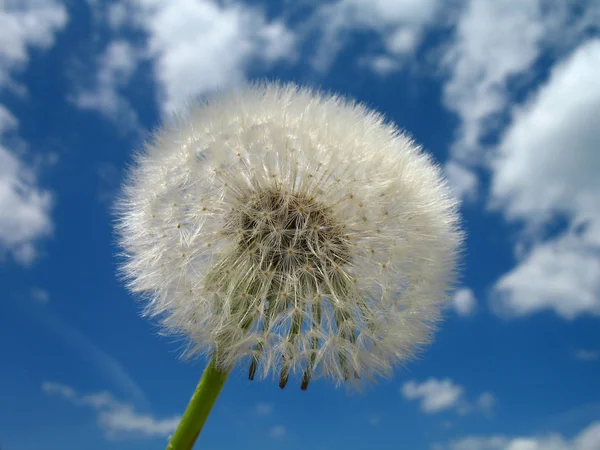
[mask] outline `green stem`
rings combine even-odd
[[[229,373],[217,370],[214,355],[203,374],[175,432],[171,438],[166,450],[190,450],[192,449],[199,434],[202,429],[217,398],[228,377]]]

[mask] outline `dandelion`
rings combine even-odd
[[[146,298],[146,315],[159,318],[167,331],[188,338],[187,354],[206,354],[213,357],[203,377],[205,385],[213,383],[219,389],[207,388],[215,399],[227,376],[236,365],[244,365],[250,379],[276,376],[282,389],[297,374],[303,391],[317,377],[355,384],[391,374],[394,366],[410,358],[427,342],[447,300],[462,240],[455,203],[437,165],[405,134],[376,113],[347,100],[290,85],[262,84],[240,88],[197,106],[175,124],[160,130],[137,158],[118,204],[118,234],[125,257],[122,268],[130,289]],[[213,403],[204,401],[205,417]],[[207,396],[200,382],[198,395]]]

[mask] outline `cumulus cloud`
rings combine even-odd
[[[368,30],[379,34],[386,50],[388,56],[381,56],[367,59],[374,70],[384,74],[400,67],[397,61],[403,57],[413,55],[422,39],[423,33],[427,26],[434,22],[442,3],[438,0],[340,0],[322,6],[314,14],[313,20],[314,25],[322,34],[319,46],[313,61],[314,67],[319,70],[326,70],[343,47],[348,37],[352,32]]]
[[[137,9],[139,23],[148,32],[148,51],[155,59],[155,75],[161,86],[164,110],[169,112],[179,109],[190,98],[242,81],[245,77],[245,69],[251,62],[271,63],[280,59],[286,59],[294,54],[294,36],[282,22],[269,22],[261,11],[239,4],[221,4],[191,0],[168,0],[151,2],[133,1]]]
[[[532,242],[515,268],[501,277],[495,285],[494,302],[500,312],[520,316],[543,310],[552,310],[564,318],[571,319],[583,314],[600,315],[600,213],[598,209],[600,194],[600,132],[596,119],[600,113],[600,86],[596,80],[600,65],[600,40],[591,40],[584,43],[553,69],[550,78],[526,104],[515,109],[511,124],[503,135],[497,154],[494,159],[491,195],[492,205],[501,209],[509,220],[517,220],[526,224],[525,237]],[[550,226],[556,217],[566,218],[569,224],[566,230],[548,239],[537,238],[544,226]]]
[[[52,233],[52,222],[49,214],[52,204],[52,197],[49,191],[43,189],[38,186],[35,171],[24,159],[23,155],[15,153],[15,147],[23,147],[23,143],[13,136],[8,135],[18,127],[18,120],[0,103],[0,259],[4,259],[8,254],[24,267],[30,265],[38,256],[37,242]],[[52,0],[3,1],[0,11],[0,90],[11,89],[19,93],[25,93],[26,89],[13,79],[13,73],[22,70],[28,65],[30,48],[47,49],[53,45],[56,33],[65,27],[69,16],[64,5]],[[13,138],[10,143],[17,145],[8,145],[9,137]]]
[[[59,383],[46,381],[42,385],[42,391],[48,395],[58,396],[78,406],[90,408],[96,413],[99,426],[105,431],[107,437],[112,437],[125,435],[150,438],[167,437],[175,430],[180,420],[180,416],[174,416],[163,419],[158,419],[149,414],[140,413],[130,404],[119,401],[112,394],[105,392],[82,394],[77,393],[72,387]]]
[[[245,80],[247,70],[254,65],[268,66],[276,62],[294,60],[296,56],[296,37],[282,20],[268,20],[263,11],[242,3],[222,2],[199,2],[195,0],[129,0],[118,5],[112,5],[104,12],[96,15],[107,21],[115,33],[125,29],[134,29],[143,32],[145,40],[137,43],[115,40],[98,60],[98,80],[93,87],[76,96],[76,103],[82,107],[93,108],[113,117],[126,113],[131,115],[131,109],[119,90],[140,62],[147,59],[153,62],[155,79],[159,96],[158,100],[164,112],[169,114],[184,108],[190,100],[219,89],[230,87]],[[102,9],[104,5],[99,4],[94,7]]]
[[[600,259],[596,249],[587,245],[579,237],[566,235],[544,242],[536,243],[532,250],[509,272],[505,274],[495,283],[492,298],[493,306],[498,314],[507,317],[526,316],[539,311],[550,310],[566,319],[573,319],[583,314],[600,315]]]
[[[411,400],[418,400],[420,403],[420,408],[424,413],[429,414],[438,413],[444,411],[453,410],[462,415],[478,412],[481,413],[491,413],[496,403],[496,397],[490,392],[485,392],[481,394],[472,402],[467,398],[464,387],[457,384],[448,378],[441,380],[435,378],[431,378],[421,383],[419,383],[413,380],[406,382],[402,387],[400,391],[404,398]]]
[[[11,113],[7,108],[0,104],[0,136],[5,132],[12,130],[17,128],[18,124],[17,120]]]
[[[477,302],[474,295],[472,290],[468,288],[462,288],[455,292],[452,300],[452,304],[454,309],[458,315],[463,316],[468,316],[473,314],[475,310]]]
[[[3,2],[0,11],[0,88],[7,87],[19,87],[11,77],[11,72],[25,67],[29,60],[29,48],[34,47],[42,49],[47,49],[53,45],[55,38],[55,33],[63,28],[67,24],[68,16],[65,5],[53,0],[9,0]]]
[[[4,138],[9,131],[17,126],[18,122],[10,112],[0,104],[0,258],[6,255],[10,255],[19,263],[25,266],[30,265],[37,257],[36,243],[42,238],[51,234],[53,226],[50,216],[50,211],[52,204],[52,197],[49,191],[38,188],[35,171],[4,145]]]
[[[449,77],[444,87],[444,101],[448,109],[457,113],[462,123],[453,149],[456,157],[470,159],[479,158],[481,154],[477,152],[481,138],[496,124],[497,115],[508,107],[510,101],[508,83],[516,77],[526,74],[538,58],[544,47],[550,41],[566,20],[567,12],[557,5],[552,7],[543,0],[498,0],[488,1],[470,0],[465,2],[457,23],[454,37],[445,50],[441,63],[448,71]]]
[[[597,30],[600,23],[600,8],[595,1],[585,0],[578,2],[578,13],[565,2],[552,2],[545,0],[466,0],[458,3],[457,13],[448,15],[453,30],[451,38],[444,43],[436,55],[443,72],[447,75],[443,87],[443,101],[448,110],[456,113],[460,121],[451,150],[451,159],[447,166],[448,177],[457,195],[468,201],[475,198],[479,175],[477,169],[486,169],[494,155],[496,136],[503,128],[517,97],[516,93],[530,85],[538,69],[539,61],[546,57],[553,58],[573,48],[592,30]]]
[[[543,0],[467,0],[460,3],[452,38],[443,45],[439,64],[447,75],[443,88],[443,100],[447,109],[457,114],[460,122],[451,151],[451,160],[448,166],[448,176],[457,194],[466,200],[473,200],[478,182],[478,176],[475,167],[486,168],[495,150],[490,142],[494,142],[497,132],[502,129],[515,99],[515,86],[521,88],[529,84],[541,58],[550,55],[557,55],[577,45],[579,39],[600,23],[600,8],[594,2],[585,0],[579,3],[580,11],[575,15],[566,3]]]
[[[430,379],[420,384],[415,381],[410,381],[404,384],[401,390],[402,395],[409,400],[419,400],[421,410],[426,413],[436,413],[445,410],[456,408],[464,395],[464,387],[454,384],[451,379],[438,380],[434,378]]]
[[[600,165],[600,133],[595,115],[600,114],[600,88],[596,76],[600,67],[600,40],[594,39],[584,43],[553,69],[549,81],[522,107],[516,108],[511,125],[504,135],[494,162],[494,173],[492,193],[496,201],[501,203],[509,218],[522,218],[534,214],[547,215],[554,212],[563,212],[573,215],[581,215],[582,219],[593,218],[597,212],[597,196],[600,192],[600,180],[597,176]]]
[[[477,436],[473,436],[467,437],[454,441],[447,445],[437,445],[436,448],[440,450],[597,450],[600,446],[600,422],[596,422],[591,424],[577,435],[571,439],[569,439],[557,433],[533,437],[519,437],[493,436],[489,437]]]

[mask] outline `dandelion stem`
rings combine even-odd
[[[199,434],[202,429],[219,394],[227,379],[229,373],[221,371],[216,368],[216,363],[214,355],[205,370],[191,398],[180,422],[167,447],[167,450],[191,450],[193,447]]]

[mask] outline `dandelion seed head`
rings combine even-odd
[[[158,131],[137,157],[118,203],[118,234],[124,257],[121,269],[131,290],[143,295],[146,315],[158,317],[167,331],[187,337],[189,354],[215,354],[218,366],[228,370],[237,364],[248,364],[250,378],[276,375],[283,388],[292,374],[301,374],[303,390],[313,378],[324,376],[337,382],[363,380],[390,374],[394,366],[410,358],[429,341],[456,276],[456,262],[462,241],[456,205],[438,167],[408,136],[374,112],[342,98],[288,85],[267,84],[246,86],[196,106],[175,123]]]

